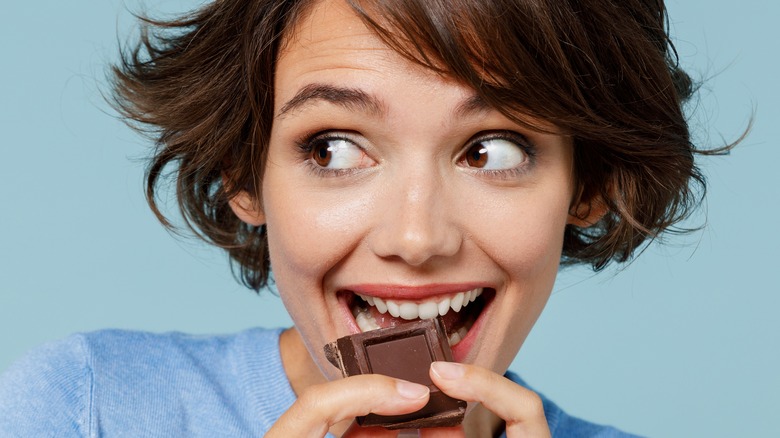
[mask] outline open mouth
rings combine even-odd
[[[478,318],[495,294],[494,290],[487,288],[477,288],[472,290],[434,297],[421,301],[387,299],[349,292],[352,298],[348,298],[348,305],[360,330],[365,332],[382,328],[393,327],[406,322],[418,319],[428,319],[441,316],[448,335],[450,346],[454,346],[467,336],[468,332],[474,325]]]

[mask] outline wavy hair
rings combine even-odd
[[[683,106],[698,87],[679,66],[677,55],[669,36],[666,9],[662,0],[347,0],[357,14],[390,47],[407,58],[470,86],[483,100],[517,123],[539,130],[530,120],[546,120],[573,137],[577,190],[571,206],[584,202],[607,211],[598,222],[586,227],[566,226],[561,263],[587,263],[598,271],[612,261],[625,262],[644,244],[689,216],[704,196],[705,181],[694,161],[694,155],[724,153],[730,148],[698,149],[692,142]],[[159,189],[167,180],[175,183],[177,203],[187,226],[200,237],[228,251],[238,278],[251,289],[259,290],[268,283],[270,270],[265,229],[244,224],[232,212],[227,201],[242,189],[259,196],[273,117],[274,75],[277,58],[288,32],[315,1],[311,0],[215,0],[187,16],[165,22],[141,17],[140,41],[122,51],[121,61],[113,67],[113,104],[130,125],[152,137],[156,145],[146,173],[146,197],[153,211],[168,228],[175,228],[159,207]]]

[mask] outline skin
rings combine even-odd
[[[345,378],[324,358],[323,345],[357,330],[337,292],[365,288],[416,299],[477,286],[495,289],[495,296],[468,340],[456,346],[456,358],[462,365],[433,365],[430,377],[446,394],[473,402],[462,428],[424,431],[423,436],[490,436],[505,425],[509,436],[549,436],[539,396],[502,377],[548,300],[558,268],[565,225],[593,222],[593,218],[576,219],[569,213],[581,207],[571,205],[574,187],[571,138],[534,132],[513,123],[494,109],[483,107],[462,111],[476,93],[459,83],[407,61],[386,46],[341,1],[321,1],[291,30],[277,64],[275,115],[260,201],[243,192],[231,201],[234,212],[247,223],[267,225],[270,255],[278,290],[296,325],[281,336],[282,361],[298,400],[266,436],[322,436],[329,430],[339,435],[347,429],[346,436],[395,436],[397,432],[350,427],[353,417],[369,413],[398,414],[417,410],[429,399],[426,387],[378,375]],[[310,153],[303,153],[297,144],[315,132],[347,138],[346,149],[334,152],[328,165],[339,165],[340,170],[324,169]],[[492,166],[497,158],[507,158],[495,172],[472,166],[463,158],[473,139],[487,134],[504,136],[488,154]],[[306,96],[305,90],[324,86],[352,92],[353,99]],[[506,142],[507,132],[524,144]],[[534,153],[523,152],[530,145]]]

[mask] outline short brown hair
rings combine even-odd
[[[680,68],[668,31],[666,10],[662,0],[349,0],[350,5],[383,41],[409,59],[469,85],[486,102],[516,122],[541,130],[528,120],[548,121],[573,137],[577,193],[571,204],[601,203],[608,211],[598,222],[588,227],[566,226],[562,260],[563,264],[588,263],[598,271],[611,261],[626,262],[641,245],[690,215],[704,194],[705,182],[694,162],[694,155],[726,150],[704,151],[693,146],[682,106],[695,89],[689,76]],[[242,223],[231,211],[227,201],[242,189],[258,195],[273,118],[274,74],[278,53],[287,33],[314,0],[216,0],[183,18],[167,21],[143,20],[140,42],[124,53],[120,64],[114,67],[114,105],[133,126],[152,135],[157,145],[147,170],[146,195],[152,209],[166,226],[173,227],[158,206],[158,187],[166,178],[166,168],[173,164],[178,205],[189,228],[204,239],[227,250],[246,286],[258,290],[267,284],[270,270],[265,229]],[[222,184],[225,175],[232,184]]]

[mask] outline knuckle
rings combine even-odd
[[[475,376],[475,383],[478,388],[483,391],[492,392],[500,388],[508,388],[507,384],[514,384],[512,382],[501,375],[487,369],[472,367],[471,373]]]
[[[310,410],[318,410],[324,398],[327,394],[327,389],[326,384],[317,384],[309,387],[301,393],[296,402],[301,409]]]
[[[544,414],[544,404],[542,399],[535,391],[528,390],[526,398],[526,405],[529,415],[536,417]]]
[[[330,417],[334,415],[338,416],[348,403],[351,410],[370,412],[375,401],[386,399],[381,396],[387,394],[391,379],[385,376],[373,375],[361,375],[357,376],[351,376],[338,381],[316,384],[309,387],[300,394],[296,403],[303,412],[315,412]]]

